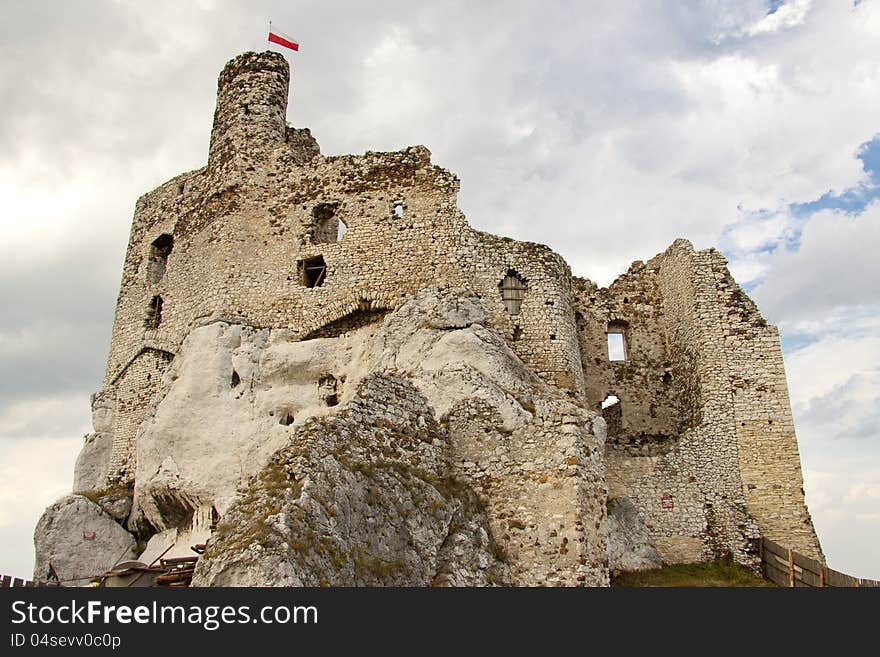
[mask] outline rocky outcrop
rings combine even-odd
[[[35,559],[34,582],[77,586],[87,584],[91,578],[102,574],[120,562],[132,559],[136,556],[136,540],[108,514],[84,496],[69,495],[56,502],[45,511],[35,530]]]
[[[198,571],[195,584],[253,584],[265,582],[480,585],[497,581],[518,584],[607,584],[604,532],[605,492],[602,453],[604,422],[531,374],[498,333],[478,323],[487,319],[478,297],[470,291],[428,289],[386,317],[381,325],[366,326],[335,338],[296,341],[288,332],[272,330],[262,345],[257,368],[249,372],[254,415],[274,418],[263,427],[285,432],[289,446],[273,453],[268,467],[253,475],[231,507],[218,503],[223,526]],[[188,356],[185,344],[174,372],[184,372]],[[138,491],[145,491],[151,479],[148,471],[139,476]],[[401,442],[413,426],[423,442]],[[327,381],[332,381],[335,405],[327,407]],[[173,454],[176,446],[162,443],[156,453]],[[201,470],[206,486],[220,481]],[[139,440],[145,445],[152,430],[148,427]],[[263,419],[240,427],[252,431]],[[588,524],[579,520],[586,515],[595,519]],[[227,424],[227,436],[237,430]],[[248,443],[264,444],[255,436]]]
[[[638,510],[628,498],[619,497],[608,500],[608,567],[613,572],[623,572],[643,570],[662,567],[662,561],[651,535],[640,516]]]
[[[506,566],[489,532],[487,519],[473,492],[452,477],[446,461],[444,436],[424,398],[405,378],[374,374],[363,381],[349,408],[335,417],[309,420],[293,434],[291,446],[277,452],[229,510],[198,566],[193,585],[278,586],[368,586],[485,585],[506,582]]]
[[[86,497],[92,501],[115,520],[121,524],[125,524],[130,514],[132,507],[132,495],[131,491],[127,489],[110,488],[97,491],[93,491],[85,494]]]
[[[297,584],[484,585],[495,583],[571,585],[607,583],[605,538],[604,421],[577,404],[569,394],[540,380],[514,353],[500,333],[483,324],[488,316],[479,297],[469,290],[427,289],[377,321],[351,321],[345,333],[305,340],[289,329],[259,329],[214,318],[192,330],[178,351],[138,431],[133,502],[126,526],[143,540],[161,534],[163,544],[191,534],[195,517],[221,517],[220,527],[200,565],[194,582],[209,585]]]
[[[75,465],[73,491],[78,492],[96,491],[106,488],[108,484],[107,477],[112,449],[113,435],[113,408],[114,400],[110,398],[104,393],[96,393],[92,399],[92,419],[94,432],[84,436],[84,444],[79,454]]]

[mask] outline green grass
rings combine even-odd
[[[110,496],[115,497],[131,497],[133,494],[133,490],[122,487],[111,487],[98,490],[75,491],[74,494],[85,497],[94,503],[97,503],[99,499]]]
[[[636,572],[622,573],[612,578],[612,587],[770,587],[775,586],[771,582],[728,559],[721,559],[716,561],[687,564],[668,565],[658,569]]]

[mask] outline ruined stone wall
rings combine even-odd
[[[675,369],[672,357],[668,352],[665,335],[666,325],[658,271],[637,262],[605,290],[584,279],[574,279],[577,290],[575,306],[585,382],[586,401],[591,409],[601,412],[603,402],[610,394],[622,400],[616,410],[620,415],[620,427],[618,431],[609,430],[609,442],[628,445],[629,451],[651,453],[679,434],[689,418],[688,411],[680,402],[685,377]],[[625,360],[614,361],[609,358],[607,335],[609,330],[624,331]]]
[[[660,464],[663,475],[668,478],[670,472],[680,473],[677,479],[679,486],[696,492],[692,499],[698,510],[696,517],[704,525],[700,534],[703,558],[730,552],[739,560],[746,563],[754,562],[754,539],[758,537],[756,525],[748,512],[742,494],[733,424],[731,396],[715,297],[715,288],[707,262],[707,252],[695,251],[686,240],[678,240],[665,252],[650,262],[658,270],[666,311],[670,355],[680,371],[690,371],[689,381],[699,383],[699,389],[684,388],[684,401],[694,405],[689,414],[694,420],[680,437],[678,445]],[[665,520],[663,498],[666,493],[656,490],[652,507],[654,517]],[[673,527],[661,521],[667,533],[676,536]]]
[[[573,393],[580,399],[584,383],[579,343],[572,302],[571,271],[566,262],[557,254],[541,244],[517,241],[467,229],[463,251],[469,259],[466,284],[488,301],[493,309],[492,326],[504,335],[514,352],[543,379]],[[525,283],[524,299],[518,315],[506,312],[499,293],[499,283],[510,270],[519,274]]]
[[[130,483],[134,475],[133,468],[130,468],[136,448],[136,439],[138,430],[145,417],[149,405],[172,358],[170,353],[154,349],[146,348],[128,364],[113,383],[112,389],[115,393],[115,406],[113,416],[113,438],[108,475],[113,482]]]
[[[480,292],[493,306],[493,321],[511,332],[514,324],[520,325],[517,349],[523,358],[554,381],[560,372],[568,377],[568,387],[579,389],[581,377],[570,299],[569,270],[561,258],[545,247],[493,237],[470,229],[455,207],[456,181],[447,171],[431,166],[427,150],[415,147],[402,152],[320,159],[313,168],[294,167],[282,184],[280,173],[239,191],[233,206],[242,209],[215,219],[195,234],[181,228],[181,222],[158,221],[147,230],[134,231],[118,306],[107,376],[112,377],[144,343],[174,351],[195,320],[219,316],[235,318],[256,326],[288,327],[306,334],[358,310],[392,309],[423,287],[436,284],[467,285]],[[172,183],[139,202],[135,224],[150,225],[150,216],[187,216],[190,205]],[[304,237],[313,226],[315,207],[334,204],[336,215],[347,227],[339,242],[314,243]],[[528,283],[520,314],[513,319],[505,312],[498,285],[508,269],[516,269]],[[149,283],[151,244],[163,234],[174,235],[174,245],[160,282]],[[300,263],[319,257],[326,263],[326,275],[319,288],[303,286]],[[155,331],[144,326],[152,298],[162,296],[162,321]],[[399,182],[369,181],[367,177],[400,175]],[[202,188],[193,183],[194,195]]]
[[[721,311],[720,327],[723,332],[729,379],[733,390],[733,408],[741,480],[749,511],[755,518],[763,535],[810,557],[824,561],[820,545],[805,504],[802,475],[779,337],[776,327],[768,326],[756,307],[733,280],[720,253],[709,251],[718,304]]]
[[[639,325],[647,327],[640,348],[634,339],[625,364],[617,363],[620,378],[611,384],[626,385],[628,373],[640,372],[661,382],[666,402],[674,409],[679,425],[666,425],[667,434],[644,435],[641,440],[609,441],[606,451],[609,497],[628,497],[637,506],[665,561],[697,561],[730,552],[742,563],[754,562],[752,539],[756,538],[756,527],[747,512],[739,476],[732,404],[723,351],[723,335],[718,327],[714,283],[701,258],[686,241],[678,241],[664,253],[645,264],[637,263],[623,279],[610,287],[607,295],[623,306],[642,306],[642,313],[631,311],[624,315],[630,330],[638,336]],[[623,419],[642,413],[643,422],[661,426],[643,403],[629,409],[625,393],[621,395]],[[632,285],[637,277],[650,284]]]
[[[447,420],[452,465],[459,478],[471,485],[486,502],[492,534],[504,550],[514,578],[518,585],[534,586],[541,585],[607,585],[605,484],[603,455],[604,427],[594,425],[594,417],[566,401],[539,402],[534,421],[515,431],[506,434],[498,428],[502,424],[498,411],[479,399],[469,399],[462,402],[450,411]]]
[[[639,509],[666,561],[692,561],[730,552],[746,563],[754,559],[752,539],[761,531],[816,556],[819,547],[803,501],[800,471],[777,332],[765,323],[750,300],[733,283],[722,256],[716,250],[694,251],[689,243],[681,239],[645,265],[638,263],[605,291],[582,284],[577,306],[580,320],[587,388],[591,404],[608,392],[621,396],[622,438],[608,440],[606,451],[610,497],[630,497]],[[628,321],[627,360],[601,369],[595,380],[590,380],[588,362],[599,359],[602,322]],[[649,408],[657,399],[668,403],[678,424],[663,425]],[[632,422],[642,420],[642,426],[659,426],[670,433],[635,436]],[[628,399],[633,373],[642,373],[642,383],[635,386],[635,400]],[[663,394],[651,385],[651,379],[665,379]],[[651,312],[628,310],[634,304]],[[639,326],[645,329],[639,341]]]
[[[208,167],[174,179],[138,200],[118,300],[105,383],[108,387],[134,355],[147,346],[175,353],[192,326],[213,318],[228,318],[256,327],[286,327],[305,337],[354,313],[393,309],[420,290],[431,285],[468,286],[482,294],[492,311],[489,323],[512,335],[518,324],[514,350],[542,376],[579,394],[583,378],[570,301],[570,272],[564,260],[544,246],[498,238],[471,229],[456,206],[458,181],[451,173],[430,163],[430,154],[424,147],[358,156],[320,157],[314,139],[301,131],[281,130],[277,119],[286,102],[286,77],[278,71],[287,66],[279,55],[266,53],[236,58],[222,72]],[[498,283],[513,268],[527,283],[520,313],[512,318],[505,310]],[[303,268],[327,265],[318,285],[309,288]],[[157,246],[174,240],[162,266],[157,267]],[[338,242],[335,227],[344,223],[345,233]],[[161,321],[154,316],[161,297]]]
[[[731,280],[722,257],[712,250],[695,252],[683,239],[647,263],[638,262],[605,290],[575,277],[563,259],[545,246],[497,237],[470,228],[456,204],[459,182],[451,172],[431,164],[429,151],[420,145],[396,152],[324,157],[309,131],[285,125],[288,69],[281,55],[248,53],[231,61],[221,74],[207,167],[174,178],[137,201],[123,272],[102,398],[115,400],[110,474],[130,484],[137,433],[169,363],[193,328],[220,320],[251,327],[285,329],[297,340],[338,336],[375,323],[429,286],[474,290],[486,311],[485,326],[498,332],[527,368],[569,396],[535,409],[538,425],[504,434],[488,418],[494,411],[475,402],[454,409],[446,419],[455,470],[488,500],[493,533],[512,555],[522,583],[600,582],[603,574],[605,468],[610,496],[633,500],[666,561],[692,561],[731,552],[743,563],[751,563],[757,528],[813,557],[821,554],[803,502],[802,481],[777,335]],[[617,395],[622,403],[605,413],[611,429],[607,442],[583,406],[599,411],[606,396]],[[618,362],[608,359],[608,330],[624,332],[627,358]],[[502,287],[504,280],[517,283],[515,304]]]

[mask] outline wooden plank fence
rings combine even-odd
[[[36,586],[34,582],[29,580],[26,580],[12,576],[0,575],[0,588],[11,588],[32,587]]]
[[[853,577],[829,568],[817,561],[786,548],[766,538],[761,539],[761,551],[762,569],[765,577],[780,586],[787,587],[880,587],[880,581]]]
[[[786,548],[766,538],[761,539],[761,551],[762,571],[766,578],[782,587],[880,587],[880,581],[854,577],[829,568],[817,561]],[[32,581],[0,574],[0,588],[33,587],[37,585]]]

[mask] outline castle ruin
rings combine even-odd
[[[512,584],[602,585],[608,583],[608,502],[627,500],[665,563],[690,562],[731,554],[740,564],[755,565],[756,540],[762,535],[821,561],[822,553],[807,510],[779,337],[731,276],[721,253],[679,240],[647,262],[636,262],[606,289],[573,275],[565,261],[546,246],[499,237],[471,228],[456,204],[458,178],[432,163],[427,148],[326,157],[309,131],[286,124],[289,68],[281,54],[245,53],[229,62],[220,76],[207,166],[170,180],[137,200],[124,266],[103,388],[92,397],[95,432],[89,435],[78,462],[74,492],[130,491],[134,504],[115,520],[142,540],[176,529],[206,508],[221,521],[262,467],[317,422],[367,422],[381,450],[406,436],[413,453],[442,443],[443,474],[465,486],[485,511],[485,528]],[[201,365],[224,376],[206,395],[252,396],[248,412],[270,421],[272,438],[226,448],[223,430],[205,434],[206,480],[197,486],[182,455],[200,440],[163,423],[163,407],[188,373],[178,360],[187,342],[212,331],[210,341],[235,340]],[[509,386],[488,365],[474,375],[463,358],[460,385],[442,388],[443,363],[424,375],[433,344],[458,335],[472,349],[482,339],[512,373]],[[363,343],[402,325],[407,316],[435,337],[422,342],[418,375],[407,375],[403,346],[385,365],[361,366]],[[266,366],[271,350],[301,356],[270,386]],[[211,485],[224,477],[234,481],[238,497]],[[281,398],[279,391],[294,378],[297,391]],[[323,424],[325,435],[342,426]],[[494,383],[474,383],[480,374]]]

